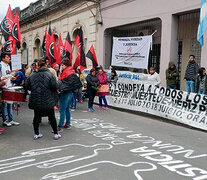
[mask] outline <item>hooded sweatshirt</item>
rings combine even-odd
[[[178,74],[175,64],[173,62],[169,62],[169,67],[166,71],[166,77],[167,85],[175,85],[176,84],[176,80],[178,76]],[[170,68],[170,66],[171,66],[174,65],[174,68]]]

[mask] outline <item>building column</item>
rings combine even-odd
[[[160,73],[161,81],[161,86],[166,86],[166,77],[165,72],[168,67],[169,62],[171,61],[177,64],[178,48],[178,43],[177,39],[178,31],[178,17],[176,16],[169,15],[165,15],[161,17],[162,23],[161,45],[161,49],[160,68]]]
[[[207,31],[204,36],[204,44],[202,48],[201,55],[201,67],[205,67],[207,70]]]

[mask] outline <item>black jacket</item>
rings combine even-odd
[[[97,86],[100,84],[99,80],[97,76],[92,76],[90,73],[89,75],[87,75],[86,79],[87,83],[87,87],[88,89],[92,88],[93,85],[94,87],[96,82]]]
[[[78,89],[82,87],[82,84],[79,78],[76,74],[73,74],[68,77],[62,80],[59,80],[60,87],[59,90],[60,88],[60,93],[63,93],[69,91],[76,91],[74,90]]]
[[[39,71],[37,72],[32,73],[28,78],[25,84],[25,86],[27,90],[31,90],[31,93],[29,99],[29,107],[30,109],[41,110],[46,110],[53,109],[56,104],[57,104],[58,98],[57,94],[58,84],[55,78],[51,72],[48,69],[44,68],[43,69],[39,69]]]

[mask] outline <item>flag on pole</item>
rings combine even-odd
[[[63,56],[68,58],[70,61],[72,65],[72,57],[73,59],[72,52],[73,52],[71,39],[70,38],[69,32],[68,32],[64,45],[64,51]]]
[[[62,55],[64,50],[64,47],[62,39],[61,34],[59,34],[58,43],[58,57],[56,62],[57,64],[61,64]]]
[[[58,62],[56,62],[58,58],[58,55],[56,43],[54,35],[54,32],[52,32],[50,44],[49,49],[49,55],[50,65],[53,66]]]
[[[51,39],[52,33],[51,26],[49,25],[48,33],[47,33],[45,46],[46,48],[46,56],[49,57],[49,48],[51,43]]]
[[[22,39],[21,34],[19,22],[19,17],[18,12],[16,9],[16,14],[14,19],[14,23],[12,29],[12,34],[11,34],[14,39],[15,39],[16,43],[16,46],[19,50],[21,46],[21,37]]]
[[[86,63],[86,59],[84,51],[83,33],[82,28],[81,26],[79,30],[78,28],[78,33],[75,41],[74,44],[76,46],[79,48],[78,51],[76,59],[74,66],[76,67],[80,66],[81,73],[84,69],[86,69],[87,68]]]
[[[11,35],[13,24],[14,26],[14,16],[11,9],[11,6],[9,5],[6,16],[5,17],[2,21],[0,27],[1,27],[1,31],[4,37],[5,41],[6,41],[8,40],[10,35]]]
[[[203,39],[204,34],[207,29],[207,4],[206,0],[201,0],[200,15],[199,25],[198,29],[198,33],[197,38],[201,45],[202,47],[204,43],[204,37]]]
[[[46,27],[43,39],[42,46],[43,55],[45,58],[46,54],[46,45],[47,39],[46,41],[47,37],[47,27]]]
[[[93,69],[96,69],[98,65],[98,63],[96,55],[95,50],[93,45],[91,45],[90,49],[86,55],[86,58],[87,56],[90,60],[91,59],[93,67]]]
[[[14,21],[15,21],[13,13],[11,9],[11,6],[9,5],[5,18],[3,19],[0,25],[1,31],[5,40],[5,43],[3,45],[3,52],[7,53],[12,55],[15,54],[16,50],[16,41],[12,35],[12,30],[15,23]]]

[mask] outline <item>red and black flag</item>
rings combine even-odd
[[[3,44],[3,48],[2,49],[4,53],[14,55],[16,51],[16,42],[14,38],[10,35],[8,38],[8,40]]]
[[[42,46],[43,56],[46,57],[46,48],[47,34],[47,27],[46,27],[43,39]]]
[[[54,35],[54,32],[52,32],[50,44],[49,49],[49,57],[48,55],[50,62],[51,66],[53,66],[58,62],[56,62],[58,58],[58,55],[56,43]]]
[[[63,56],[64,47],[62,39],[61,34],[59,34],[58,43],[58,57],[56,62],[57,64],[61,64],[62,54]]]
[[[90,48],[90,49],[86,55],[86,58],[87,56],[90,60],[91,59],[93,67],[93,69],[96,69],[98,65],[98,63],[95,51],[93,44]]]
[[[11,34],[14,39],[15,39],[16,43],[16,47],[19,49],[20,49],[21,43],[21,35],[19,21],[19,17],[18,12],[16,9],[16,14],[14,20],[14,24],[13,25]]]
[[[11,36],[12,29],[14,24],[14,16],[11,9],[11,6],[9,5],[6,16],[5,17],[2,21],[0,25],[1,31],[4,37],[5,41],[6,41],[10,38],[8,37]]]
[[[80,66],[81,73],[84,69],[86,69],[87,68],[86,63],[86,59],[84,51],[83,33],[82,28],[81,26],[79,30],[78,28],[78,33],[76,39],[74,43],[75,46],[79,48],[76,59],[74,66],[76,67]]]
[[[72,47],[72,43],[70,37],[69,32],[68,32],[64,45],[64,51],[63,56],[68,58],[70,61],[72,65],[72,58],[73,60],[72,54],[73,50]]]
[[[46,56],[49,57],[49,49],[51,42],[52,32],[50,24],[49,27],[48,32],[46,36],[46,41],[45,39],[46,43],[45,41],[46,52]]]

